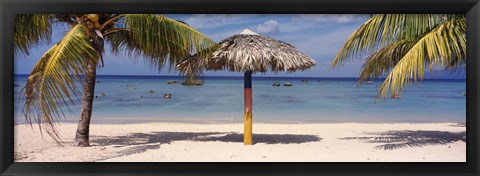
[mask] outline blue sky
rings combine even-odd
[[[261,76],[288,76],[311,77],[357,77],[363,61],[353,61],[344,65],[343,67],[330,70],[329,65],[349,35],[368,19],[369,15],[337,14],[252,14],[227,15],[205,14],[171,14],[165,16],[186,22],[218,43],[223,39],[236,34],[247,28],[260,34],[284,41],[297,47],[297,49],[305,53],[314,59],[318,63],[315,67],[307,71],[292,73],[266,73]],[[142,59],[132,58],[125,54],[115,55],[109,52],[110,48],[106,45],[106,52],[104,55],[105,67],[98,69],[97,75],[178,75],[178,72],[172,71],[165,69],[159,72],[145,64]],[[15,57],[15,74],[29,74],[35,63],[48,48],[51,44],[42,44],[37,47],[33,48],[29,56],[19,55]],[[209,71],[204,73],[207,76],[243,76],[243,73],[220,71]],[[54,31],[52,43],[58,42],[68,29],[61,27],[56,27]]]

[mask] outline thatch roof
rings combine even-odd
[[[260,72],[275,71],[273,72],[284,71],[293,72],[297,70],[305,70],[316,65],[315,61],[305,54],[299,51],[293,46],[285,42],[257,34],[249,30],[246,30],[241,33],[228,38],[221,41],[211,56],[200,58],[189,58],[192,60],[196,60],[197,64],[201,64],[208,70],[226,70],[238,72],[243,72],[247,71]],[[178,65],[179,69],[186,66],[185,62]]]

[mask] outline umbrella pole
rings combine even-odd
[[[244,77],[244,145],[252,145],[252,71],[246,71]]]

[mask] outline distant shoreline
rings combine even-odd
[[[244,123],[242,119],[238,118],[232,119],[214,119],[196,118],[187,119],[177,118],[179,119],[171,118],[153,118],[139,119],[124,117],[119,118],[111,117],[92,117],[92,124],[114,125],[125,124],[151,124],[156,123],[193,124],[203,125],[214,124],[235,124]],[[465,121],[451,121],[447,120],[443,121],[377,121],[344,121],[326,120],[322,121],[318,120],[306,120],[302,119],[296,120],[291,119],[291,120],[280,119],[276,120],[270,119],[254,118],[254,123],[265,124],[308,124],[312,125],[319,124],[342,124],[346,123],[351,124],[441,124],[446,123],[465,124]],[[75,118],[70,116],[66,121],[65,119],[59,120],[59,124],[77,124],[80,117],[79,116]],[[24,125],[29,123],[23,122],[19,123],[15,122],[15,125]],[[35,122],[32,124],[36,124]]]

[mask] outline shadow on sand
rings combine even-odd
[[[311,142],[321,141],[323,139],[313,135],[303,135],[281,134],[253,134],[253,136],[252,136],[254,144],[260,143],[273,144],[298,144],[302,143]],[[219,136],[208,136],[200,138],[195,139],[195,140],[204,141],[211,141],[232,142],[236,142],[243,143],[243,134],[235,133],[230,133],[230,134]]]
[[[429,145],[434,145],[452,143],[452,142],[461,141],[466,142],[466,131],[457,133],[441,131],[411,131],[407,130],[405,131],[389,131],[381,133],[366,133],[374,136],[366,137],[352,137],[340,138],[343,140],[361,140],[370,143],[383,143],[380,145],[378,145],[374,148],[386,150],[391,150],[409,147],[421,147]]]
[[[130,148],[124,153],[121,155],[128,155],[136,153],[140,153],[152,149],[159,149],[161,144],[166,144],[177,141],[209,141],[234,142],[243,143],[243,134],[233,133],[205,132],[203,133],[185,132],[154,132],[150,133],[134,133],[123,136],[91,136],[91,143],[94,145],[101,146],[126,147]],[[253,139],[254,143],[279,144],[297,144],[301,143],[321,141],[323,139],[313,135],[303,135],[281,134],[253,134]]]

